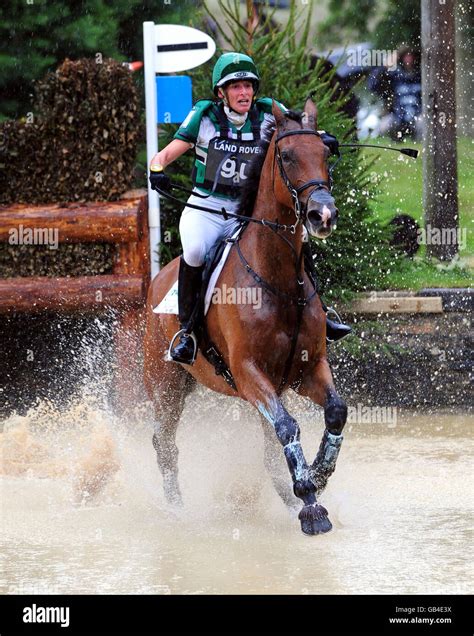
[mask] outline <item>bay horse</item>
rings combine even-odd
[[[193,367],[166,361],[168,345],[179,326],[176,314],[154,314],[152,308],[159,304],[178,277],[178,257],[164,267],[150,285],[147,301],[147,320],[144,344],[144,376],[146,391],[154,406],[156,419],[153,441],[168,503],[181,504],[178,476],[176,433],[186,397],[197,381],[214,391],[248,401],[261,415],[264,431],[264,459],[278,493],[289,507],[299,498],[304,504],[298,515],[303,533],[310,535],[328,532],[332,527],[327,511],[317,500],[334,469],[342,440],[342,432],[347,416],[347,406],[336,391],[326,355],[326,322],[322,303],[303,265],[303,224],[311,235],[325,239],[335,226],[338,212],[330,190],[327,160],[329,152],[317,131],[317,107],[308,97],[302,113],[284,112],[273,102],[275,130],[254,176],[253,210],[246,210],[256,220],[274,221],[273,225],[249,221],[238,243],[233,244],[224,267],[216,283],[216,289],[260,288],[263,300],[258,311],[251,304],[211,303],[206,319],[207,332],[231,371],[236,389],[232,388],[199,351]],[[290,388],[324,408],[325,429],[319,450],[313,463],[307,464],[301,445],[299,425],[282,404],[281,395]],[[293,485],[276,470],[284,455]],[[249,200],[248,193],[242,196],[240,212]],[[248,181],[252,188],[251,165]]]

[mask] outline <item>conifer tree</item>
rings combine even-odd
[[[271,28],[272,12],[267,13],[267,21],[259,26],[250,36],[246,28],[247,8],[237,0],[219,0],[220,8],[225,16],[226,23],[219,26],[225,50],[244,52],[252,56],[261,76],[261,95],[274,97],[292,109],[301,110],[308,95],[312,94],[318,109],[318,127],[336,135],[341,142],[354,137],[354,121],[342,112],[343,98],[334,99],[334,72],[323,73],[320,64],[312,69],[311,43],[309,39],[310,5],[303,6],[292,0],[286,24],[275,30]],[[335,168],[333,193],[340,211],[338,227],[327,241],[312,240],[320,286],[326,297],[349,295],[353,292],[382,287],[388,271],[397,264],[397,257],[388,246],[388,231],[377,220],[373,212],[377,178],[373,162],[364,162],[360,152],[341,151],[345,155]],[[163,227],[169,231],[174,240],[163,244],[162,255],[168,260],[180,251],[177,229],[180,207],[162,200]],[[193,72],[194,99],[213,98],[210,76],[214,57],[211,62]],[[174,179],[186,182],[192,166],[192,153],[187,153],[167,169]],[[177,126],[163,126],[160,147],[164,146],[171,138]]]

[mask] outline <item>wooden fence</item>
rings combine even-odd
[[[55,233],[59,243],[110,243],[117,246],[111,273],[102,275],[65,277],[49,277],[41,276],[8,278],[0,279],[0,313],[14,315],[19,313],[47,311],[60,312],[93,312],[113,308],[117,310],[118,327],[115,333],[115,345],[117,360],[117,368],[123,370],[118,376],[118,392],[125,402],[129,399],[137,376],[136,371],[140,351],[146,295],[150,279],[150,266],[147,209],[147,197],[132,192],[124,199],[114,202],[77,203],[62,205],[37,205],[14,204],[0,206],[0,241],[8,243],[13,231],[19,233],[44,230]]]
[[[0,313],[28,312],[45,310],[62,311],[95,310],[109,306],[136,307],[143,304],[150,277],[146,197],[132,197],[115,202],[41,206],[18,204],[0,207],[0,241],[7,242],[13,231],[22,232],[41,230],[56,231],[59,243],[112,243],[117,245],[112,274],[91,276],[63,277],[21,277],[0,279]]]

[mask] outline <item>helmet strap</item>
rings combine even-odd
[[[240,114],[232,108],[228,100],[227,95],[225,88],[221,87],[220,88],[221,91],[224,96],[222,99],[223,103],[227,110],[227,114],[234,113],[236,113],[236,116]]]
[[[219,89],[218,89],[222,94],[223,95],[221,98],[223,102],[226,106],[230,108],[225,89],[223,87],[219,87]],[[219,92],[218,95],[219,97]]]

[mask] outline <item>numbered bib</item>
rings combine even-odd
[[[243,140],[214,137],[209,143],[207,156],[204,186],[208,190],[238,198],[241,188],[247,177],[248,165],[253,157],[263,152],[257,140]]]

